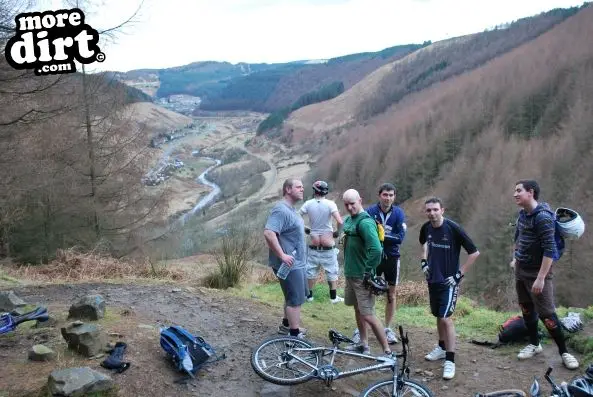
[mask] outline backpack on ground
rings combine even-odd
[[[197,371],[204,365],[217,361],[226,357],[225,355],[217,356],[213,347],[205,341],[202,337],[193,335],[183,328],[179,326],[171,326],[166,328],[162,328],[160,332],[160,345],[170,357],[178,370],[187,373],[191,378],[195,377]]]
[[[498,327],[498,339],[496,342],[471,340],[471,342],[478,345],[489,346],[493,349],[503,345],[518,343],[525,343],[529,341],[529,334],[523,318],[520,314],[509,318],[500,325]],[[538,324],[538,334],[540,339],[544,339],[545,334],[541,332]]]

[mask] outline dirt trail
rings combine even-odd
[[[205,225],[207,227],[218,228],[230,215],[235,213],[245,206],[261,199],[264,195],[269,193],[271,188],[276,182],[278,173],[275,164],[266,157],[251,151],[244,146],[246,145],[236,145],[249,154],[266,162],[271,169],[263,173],[265,180],[264,185],[255,193],[234,207],[229,211],[207,221]]]
[[[125,358],[132,363],[131,368],[122,374],[112,375],[119,388],[119,396],[145,396],[147,389],[154,396],[236,396],[333,396],[356,395],[367,385],[379,379],[386,378],[386,374],[377,373],[338,380],[329,388],[316,380],[297,386],[277,387],[265,382],[256,375],[249,364],[251,349],[266,337],[274,335],[280,312],[255,299],[242,299],[217,291],[172,285],[73,284],[65,285],[31,286],[11,288],[30,304],[44,304],[55,315],[66,313],[70,304],[79,297],[91,293],[100,293],[106,298],[110,315],[101,325],[106,331],[119,333],[130,346]],[[513,387],[528,388],[535,375],[541,379],[549,363],[555,367],[553,375],[556,380],[567,380],[579,373],[566,370],[562,367],[555,347],[549,344],[544,346],[544,353],[531,360],[520,362],[515,358],[517,347],[494,350],[459,341],[457,359],[457,377],[449,382],[441,380],[441,362],[424,362],[423,355],[434,346],[435,331],[409,328],[413,358],[411,366],[413,379],[424,380],[437,396],[471,396],[477,392]],[[99,367],[100,360],[78,359],[67,352],[58,328],[42,330],[28,330],[24,330],[0,337],[0,358],[3,362],[0,377],[0,391],[8,392],[10,396],[25,396],[27,392],[41,387],[57,364],[26,362],[26,351],[35,343],[44,343],[62,353],[61,366],[87,365],[94,369],[105,371]],[[227,358],[201,371],[198,379],[186,385],[174,383],[180,377],[171,367],[158,343],[158,325],[175,323],[181,325],[201,335],[209,342],[227,354]],[[550,390],[544,380],[542,384],[545,391]],[[314,340],[324,345],[327,340]]]

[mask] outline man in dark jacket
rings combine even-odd
[[[519,352],[518,358],[522,360],[530,358],[543,351],[537,331],[538,316],[542,321],[556,343],[564,365],[569,369],[575,369],[579,367],[579,363],[567,350],[560,322],[555,311],[552,276],[552,265],[557,249],[554,236],[555,230],[555,223],[554,214],[547,203],[538,203],[540,189],[538,183],[533,180],[521,180],[516,183],[514,197],[516,204],[521,207],[516,227],[514,256],[510,265],[515,270],[516,286],[518,299],[529,334],[530,343]]]

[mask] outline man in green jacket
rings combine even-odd
[[[375,315],[375,295],[364,287],[363,282],[364,276],[375,275],[375,270],[381,261],[382,249],[378,235],[376,223],[370,215],[364,211],[359,193],[353,189],[349,189],[343,195],[343,200],[346,210],[350,215],[345,218],[343,231],[345,235],[344,246],[344,274],[346,282],[344,299],[347,306],[354,306],[356,322],[360,333],[360,343],[349,348],[364,354],[370,354],[368,341],[367,324],[371,327],[386,355],[391,356],[392,354],[381,323]]]

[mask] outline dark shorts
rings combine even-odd
[[[547,317],[555,313],[553,279],[546,279],[544,283],[544,287],[541,294],[535,294],[531,292],[531,289],[535,280],[522,280],[516,280],[516,288],[518,299],[518,303],[522,306],[526,304],[533,304],[536,312],[542,317]]]
[[[385,279],[389,285],[394,286],[399,284],[399,276],[400,262],[399,257],[388,257],[384,256],[380,264],[375,271],[378,276],[384,275]]]
[[[284,280],[278,278],[284,296],[286,305],[292,307],[301,306],[306,301],[306,297],[309,293],[308,289],[308,285],[306,281],[306,269],[292,269]],[[277,269],[274,269],[274,273],[276,273]]]
[[[429,283],[428,286],[430,302],[430,306],[433,316],[440,318],[446,318],[451,316],[455,309],[459,291],[459,285],[452,287],[445,284],[437,283]]]

